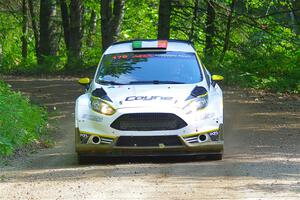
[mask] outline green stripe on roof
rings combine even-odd
[[[133,41],[132,44],[133,49],[137,49],[142,47],[142,41]]]

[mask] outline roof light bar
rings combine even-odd
[[[156,41],[133,41],[132,44],[132,48],[135,49],[167,49],[168,43],[168,41],[166,40],[158,40]]]

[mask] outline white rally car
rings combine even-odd
[[[216,82],[223,80],[223,76],[215,75],[211,76],[198,57],[191,43],[177,40],[144,40],[140,41],[129,41],[115,43],[104,52],[93,80],[86,78],[79,79],[79,83],[86,86],[86,93],[76,99],[75,118],[75,139],[79,162],[84,160],[90,156],[160,156],[183,155],[212,155],[217,159],[221,159],[223,150],[223,100],[222,91]]]

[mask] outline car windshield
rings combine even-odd
[[[196,57],[194,53],[182,52],[152,52],[142,53],[127,53],[109,54],[104,56],[96,77],[96,82],[102,84],[111,84],[115,85],[126,84],[190,84],[202,81],[202,74]]]

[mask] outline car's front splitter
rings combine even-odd
[[[223,141],[212,141],[196,144],[198,145],[188,145],[183,142],[182,145],[176,146],[164,146],[164,145],[153,147],[146,146],[134,147],[121,147],[115,145],[116,138],[112,144],[81,144],[79,137],[79,130],[77,129],[75,130],[76,146],[76,152],[79,154],[90,154],[102,156],[148,156],[171,155],[198,155],[217,154],[223,152]]]

